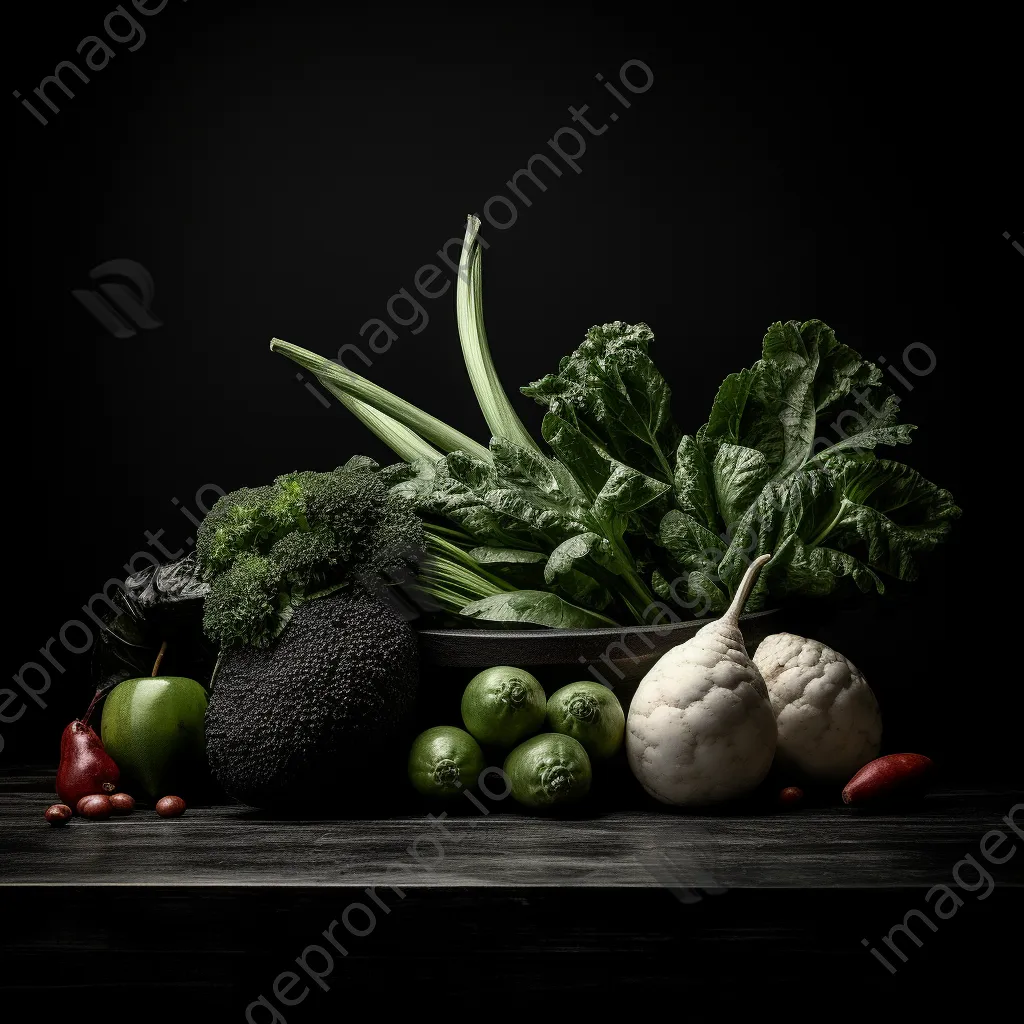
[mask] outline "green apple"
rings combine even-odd
[[[201,684],[191,678],[167,676],[128,679],[120,683],[107,695],[103,708],[101,724],[101,738],[107,752],[119,766],[124,777],[122,789],[132,784],[139,786],[152,799],[170,794],[177,795],[197,784],[206,772],[205,741],[205,717],[208,695]]]

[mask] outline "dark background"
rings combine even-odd
[[[596,124],[614,109],[622,116],[540,195],[505,232],[484,228],[488,327],[496,363],[509,392],[552,370],[592,323],[646,320],[657,335],[656,362],[673,386],[676,419],[687,432],[702,424],[721,378],[754,361],[771,321],[820,317],[863,354],[898,364],[905,345],[921,340],[937,354],[936,369],[905,396],[903,418],[922,428],[897,456],[953,491],[965,511],[953,541],[931,558],[919,583],[846,613],[789,622],[794,632],[815,630],[863,667],[884,704],[888,747],[932,752],[955,778],[994,779],[1019,770],[1012,648],[996,660],[991,613],[1006,522],[993,523],[992,488],[973,479],[988,416],[1010,393],[977,392],[969,381],[980,366],[999,379],[1000,347],[1020,331],[1011,311],[1024,263],[1002,232],[1024,239],[1004,160],[1011,122],[989,123],[1000,89],[970,101],[976,66],[1002,64],[998,27],[928,28],[870,14],[828,22],[793,11],[759,16],[728,8],[712,17],[634,5],[484,8],[202,3],[174,1],[142,23],[148,38],[136,52],[111,42],[117,57],[73,91],[44,127],[11,98],[8,109],[12,329],[7,337],[8,593],[6,679],[37,652],[155,532],[175,551],[195,532],[173,499],[194,511],[196,491],[208,482],[228,490],[298,468],[328,469],[361,452],[391,462],[385,449],[340,407],[324,408],[266,346],[274,334],[333,357],[387,301],[495,193],[584,103]],[[460,360],[452,294],[425,304],[430,324],[356,370],[484,441],[486,433]],[[101,27],[113,4],[86,0],[65,13],[52,6],[28,11],[8,50],[7,82],[24,95]],[[108,335],[71,296],[97,264],[116,257],[140,261],[155,278],[154,312],[164,325],[122,341]],[[61,728],[88,704],[87,658],[55,648],[67,671],[17,723],[2,726],[4,762],[55,760]],[[634,58],[653,70],[654,86],[624,111],[599,83]],[[527,426],[539,428],[541,408],[513,394]]]

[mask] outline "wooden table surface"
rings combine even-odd
[[[380,819],[277,819],[240,806],[195,807],[179,819],[165,820],[142,808],[129,817],[99,822],[76,819],[60,829],[46,824],[41,813],[52,798],[52,774],[38,771],[0,776],[0,884],[20,886],[298,886],[359,887],[385,884],[402,887],[513,888],[532,887],[684,887],[832,889],[886,889],[928,886],[948,878],[956,862],[967,854],[977,855],[981,837],[996,826],[1024,846],[1002,818],[1024,800],[1024,791],[935,791],[907,810],[868,814],[841,806],[807,807],[788,812],[681,814],[649,809],[611,812],[568,820],[531,817],[505,809],[485,815],[478,812],[431,820],[426,814]],[[1024,886],[1024,855],[992,869],[1001,886]]]
[[[145,1006],[147,1019],[271,1020],[253,1001],[275,998],[275,982],[348,913],[374,914],[371,934],[345,932],[345,949],[324,985],[307,980],[308,999],[275,1019],[293,1022],[334,1020],[347,1006],[386,997],[388,1007],[417,1013],[449,991],[472,1006],[491,1007],[498,992],[572,998],[603,1006],[613,993],[654,1002],[678,999],[680,992],[733,991],[740,974],[750,992],[778,992],[780,985],[797,985],[801,997],[833,999],[841,983],[843,1006],[860,1005],[866,1015],[905,996],[919,1010],[923,994],[947,994],[949,979],[982,978],[994,984],[1013,977],[1019,957],[1018,923],[1024,910],[1024,854],[990,865],[979,854],[983,835],[998,826],[1021,848],[1024,843],[1001,819],[1024,800],[1024,791],[937,790],[911,809],[868,815],[833,805],[782,812],[754,806],[709,816],[621,809],[570,820],[527,817],[503,803],[487,816],[473,812],[432,825],[423,813],[373,820],[281,820],[236,806],[190,807],[184,818],[164,820],[145,808],[124,819],[49,827],[41,813],[52,800],[53,772],[0,772],[0,869],[5,927],[0,938],[0,993],[47,1007],[56,994],[80,1007]],[[891,931],[918,909],[932,910],[923,895],[939,883],[958,886],[963,908],[952,920],[915,921],[917,939]],[[967,855],[989,868],[994,885],[989,899],[970,867],[953,873]],[[864,945],[885,948],[886,935],[896,934],[903,953],[884,967]]]

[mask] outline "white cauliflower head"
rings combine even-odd
[[[860,671],[844,656],[817,641],[786,633],[768,636],[759,646],[752,657],[767,686],[771,705],[777,719],[779,764],[789,763],[809,777],[822,782],[846,781],[865,764],[879,755],[881,740],[881,716],[875,696]]]

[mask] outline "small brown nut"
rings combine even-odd
[[[134,798],[128,794],[123,792],[112,794],[109,798],[114,814],[119,815],[124,815],[129,814],[134,810],[135,804]]]
[[[174,817],[182,815],[186,809],[186,805],[184,800],[177,796],[169,795],[158,800],[155,807],[157,814],[163,817]]]
[[[779,802],[785,806],[793,806],[799,803],[803,800],[804,794],[800,787],[790,786],[782,789],[779,795]]]
[[[113,810],[110,798],[104,794],[93,794],[80,798],[75,809],[80,816],[91,819],[104,819],[109,818]]]
[[[45,819],[52,825],[61,826],[70,820],[73,814],[72,810],[68,805],[61,803],[57,803],[48,807],[44,813]]]

